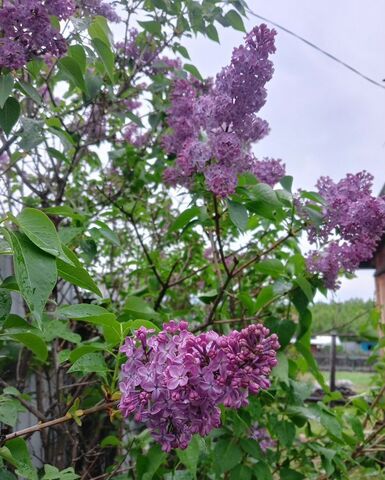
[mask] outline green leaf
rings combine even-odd
[[[10,293],[8,289],[0,288],[0,323],[4,321],[10,312],[11,311],[12,303],[12,298]]]
[[[273,206],[280,206],[280,203],[278,199],[275,191],[269,185],[262,183],[250,187],[250,195],[253,199],[267,204]]]
[[[115,232],[111,230],[109,226],[105,223],[101,221],[97,220],[97,221],[93,222],[100,227],[99,231],[101,234],[103,236],[112,243],[116,246],[120,246],[120,242],[119,238]]]
[[[337,438],[342,439],[342,431],[340,423],[338,421],[334,415],[323,410],[320,410],[320,422],[323,427],[332,435]]]
[[[43,210],[46,214],[56,216],[72,217],[71,218],[78,216],[77,215],[70,206],[58,206],[56,207],[50,207],[46,208]]]
[[[176,51],[180,53],[184,58],[189,59],[190,59],[189,53],[188,52],[186,48],[181,45],[179,45],[174,47]]]
[[[325,205],[325,200],[318,192],[310,191],[301,191],[300,194],[301,197],[304,198],[311,200],[313,202],[317,203],[321,205]]]
[[[13,77],[10,73],[5,75],[0,75],[0,108],[3,108],[6,101],[12,92],[14,81]]]
[[[214,449],[215,461],[215,468],[219,473],[223,473],[231,470],[242,461],[242,452],[239,446],[230,438],[221,438],[216,444]]]
[[[306,278],[302,276],[298,276],[294,281],[301,289],[306,296],[310,303],[311,302],[312,302],[314,297],[314,293],[311,285]]]
[[[169,232],[173,232],[185,227],[192,219],[199,216],[201,212],[200,208],[196,206],[194,206],[183,211],[175,220],[172,224],[169,230]]]
[[[242,32],[246,32],[245,27],[242,19],[238,12],[234,10],[229,10],[224,17],[225,19],[233,28]]]
[[[280,181],[280,183],[285,190],[289,192],[293,191],[292,190],[293,181],[293,177],[291,176],[284,176]]]
[[[88,353],[78,358],[68,371],[68,373],[77,372],[82,372],[83,374],[88,373],[94,373],[105,374],[108,370],[108,368],[103,357],[102,353]]]
[[[269,302],[273,299],[275,295],[273,287],[271,285],[264,287],[259,293],[256,299],[255,304],[255,312],[259,311],[261,309]]]
[[[58,275],[65,280],[86,290],[90,291],[94,293],[100,297],[102,297],[102,294],[97,285],[90,275],[84,268],[75,254],[69,248],[62,244],[63,251],[68,258],[72,261],[73,265],[66,263],[58,258],[57,261],[57,265]]]
[[[116,316],[104,308],[100,306],[92,304],[76,304],[72,305],[68,305],[60,307],[57,311],[59,314],[71,319],[93,321],[98,322],[111,321],[115,320]],[[98,323],[101,325],[104,323]]]
[[[74,46],[70,46],[68,50],[68,54],[74,59],[79,66],[81,70],[83,75],[85,74],[87,60],[84,48],[80,45],[72,45]]]
[[[75,319],[78,321],[84,321],[91,324],[103,327],[103,333],[106,340],[109,345],[115,345],[119,344],[123,336],[123,325],[117,321],[115,315],[109,312],[105,309],[96,305],[90,304],[80,304],[76,305],[71,305],[58,308],[58,313],[67,317]]]
[[[279,277],[284,273],[285,269],[285,268],[281,261],[277,259],[268,259],[260,262],[254,267],[256,271],[269,275],[273,277]]]
[[[250,467],[241,464],[234,468],[230,473],[230,480],[251,480],[253,473],[252,469]]]
[[[109,46],[107,45],[101,40],[97,38],[92,39],[92,43],[98,55],[104,66],[106,72],[112,83],[114,80],[114,71],[115,57]]]
[[[155,36],[161,37],[162,33],[162,27],[160,22],[158,21],[139,21],[138,23],[148,32]]]
[[[156,318],[159,316],[147,302],[141,298],[133,296],[129,296],[126,300],[124,307],[125,311],[130,313],[137,318],[150,319]]]
[[[16,85],[19,90],[34,101],[37,105],[41,105],[43,102],[41,95],[39,93],[31,84],[19,79]]]
[[[80,227],[63,227],[58,230],[58,234],[62,244],[66,245],[70,244],[75,238],[84,233],[84,228]],[[68,251],[64,249],[63,245],[62,246],[63,250],[65,250],[68,256]]]
[[[22,118],[21,120],[22,128],[21,139],[19,142],[19,147],[28,153],[34,148],[43,142],[44,138],[42,134],[44,122],[40,120],[36,120],[29,118]]]
[[[137,462],[137,476],[142,480],[151,480],[159,468],[166,459],[167,455],[161,449],[160,445],[153,445],[149,450],[146,455],[139,456]]]
[[[289,368],[288,361],[286,355],[282,352],[278,352],[277,357],[277,361],[278,361],[277,365],[273,368],[272,375],[274,376],[287,385],[289,385]]]
[[[73,363],[79,359],[79,358],[88,353],[100,352],[104,352],[106,349],[106,344],[97,342],[99,343],[94,342],[94,343],[84,345],[80,345],[80,346],[71,351],[70,351],[68,359]]]
[[[203,78],[196,66],[195,66],[191,64],[184,64],[183,69],[190,73],[191,74],[198,79],[198,80],[203,81]]]
[[[3,130],[6,135],[10,135],[9,134],[12,130],[12,129],[17,122],[19,118],[21,110],[19,102],[13,97],[8,97],[4,105],[0,110],[0,126]]]
[[[18,400],[3,396],[0,396],[0,422],[4,423],[13,427],[15,427],[17,422],[19,412],[25,411]]]
[[[68,57],[61,58],[58,63],[59,67],[67,76],[72,82],[75,86],[79,87],[81,91],[85,92],[86,88],[83,74],[81,68],[77,62],[73,57],[67,56]]]
[[[40,322],[45,305],[57,281],[57,271],[55,258],[35,246],[28,238],[25,234],[18,232],[7,231],[12,245],[14,253],[14,260],[15,276],[21,292],[30,310],[35,317]]]
[[[98,95],[103,84],[103,82],[102,78],[89,71],[87,71],[85,75],[86,91],[87,98],[92,100],[93,99]]]
[[[25,440],[21,438],[16,438],[7,442],[6,446],[10,453],[13,464],[16,466],[16,474],[28,480],[38,480],[37,472],[35,467],[32,464],[31,458]]]
[[[44,471],[45,473],[41,480],[76,480],[80,478],[79,475],[75,474],[74,469],[71,467],[64,469],[66,470],[59,471],[59,469],[51,465],[48,464],[44,465]]]
[[[218,34],[217,30],[214,25],[210,24],[206,27],[206,35],[213,41],[220,43]]]
[[[57,320],[52,320],[44,325],[44,330],[43,334],[46,341],[49,342],[56,338],[60,338],[72,343],[77,344],[81,342],[81,337],[79,334],[75,333],[68,327],[67,323]]]
[[[289,468],[281,468],[280,471],[280,480],[302,480],[306,478],[302,473],[296,471]]]
[[[137,115],[130,111],[126,111],[125,113],[128,118],[138,126],[142,128],[144,128],[144,125],[141,119]]]
[[[19,288],[17,284],[16,277],[14,276],[9,276],[5,278],[1,284],[0,287],[8,290],[19,291]],[[14,252],[10,252],[10,256],[12,253]]]
[[[104,448],[110,446],[119,446],[122,444],[121,440],[117,437],[113,435],[109,435],[103,439],[100,444],[101,447]]]
[[[232,200],[228,200],[229,215],[232,222],[239,230],[243,231],[246,229],[248,220],[248,213],[246,208],[241,204]]]
[[[288,421],[279,421],[274,427],[274,432],[282,445],[287,448],[290,448],[292,445],[295,437],[296,429],[293,423]]]
[[[248,438],[246,439],[241,439],[240,441],[240,445],[243,451],[247,453],[249,455],[258,460],[264,459],[263,458],[264,454],[261,449],[258,442],[252,439]]]
[[[17,477],[15,476],[10,472],[5,470],[0,466],[0,476],[1,480],[17,480]],[[0,451],[0,455],[1,457],[1,453]]]
[[[270,467],[265,463],[263,462],[259,462],[254,466],[253,470],[255,477],[259,480],[273,480],[273,477],[271,473]]]
[[[180,460],[187,468],[190,471],[194,478],[196,478],[197,472],[197,468],[202,447],[202,438],[197,435],[194,435],[188,447],[184,450],[177,449],[176,452]]]
[[[45,343],[42,338],[33,333],[28,332],[24,333],[20,333],[7,335],[12,339],[23,344],[27,348],[32,351],[35,356],[42,362],[46,361],[48,357],[48,352],[47,347]]]
[[[308,366],[310,371],[321,386],[325,392],[329,391],[329,389],[325,382],[324,377],[320,371],[317,363],[313,356],[311,351],[309,345],[305,345],[303,341],[297,341],[295,345],[297,350],[304,358]]]
[[[124,323],[125,332],[130,330],[133,331],[137,330],[142,327],[144,327],[148,329],[153,329],[157,332],[159,332],[160,328],[149,320],[139,319],[135,319],[137,320],[131,320],[127,322]],[[121,317],[118,317],[118,321],[119,319]]]
[[[111,45],[112,35],[111,31],[108,25],[106,18],[102,16],[96,16],[93,20],[88,29],[91,39],[98,39],[107,45]]]
[[[54,256],[59,256],[62,252],[60,239],[53,223],[42,211],[32,208],[24,208],[20,214],[16,218],[17,223],[24,234],[38,247],[42,250]]]

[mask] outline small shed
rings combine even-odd
[[[332,343],[332,335],[318,335],[316,336],[311,338],[310,345],[311,343],[311,348],[313,352],[321,350],[325,348],[326,347],[331,347]],[[338,336],[336,338],[336,346],[340,346],[341,342]]]

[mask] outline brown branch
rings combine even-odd
[[[0,442],[0,446],[12,439],[29,435],[47,428],[51,427],[73,420],[73,416],[67,412],[67,414],[61,417],[52,420],[37,424],[33,426],[22,429],[4,436]],[[113,402],[105,403],[83,410],[78,411],[77,417],[83,417],[95,413],[113,408],[117,406],[118,400]]]
[[[172,275],[176,268],[179,262],[179,260],[177,260],[173,265],[171,268],[169,273],[164,284],[161,289],[157,298],[154,305],[154,310],[157,311],[160,306],[163,299],[167,291],[170,287],[170,282]]]
[[[220,215],[219,213],[217,199],[215,195],[213,195],[214,203],[214,212],[215,228],[220,258],[227,275],[229,275],[230,272],[228,267],[226,263],[226,259],[224,255],[222,242],[221,238],[220,227]]]
[[[205,322],[193,330],[193,333],[197,332],[204,329],[213,323],[216,311],[225,294],[226,290],[234,276],[234,271],[236,267],[237,263],[237,259],[234,259],[234,264],[232,268],[228,273],[225,280],[222,285],[214,302],[212,306]]]
[[[101,189],[97,187],[97,190],[113,205],[122,213],[123,213],[130,222],[134,228],[135,234],[140,244],[144,254],[150,267],[161,286],[164,287],[165,283],[159,274],[149,252],[146,246],[140,233],[135,220],[132,213],[127,211],[125,208],[120,205],[113,199],[108,195]]]
[[[374,400],[370,406],[363,423],[363,429],[365,429],[370,417],[370,411],[372,411],[379,402],[385,392],[385,384],[384,384],[377,395]]]
[[[270,247],[254,256],[254,257],[241,266],[240,265],[239,269],[234,272],[234,276],[236,276],[242,272],[245,269],[254,263],[258,261],[263,257],[268,254],[286,241],[291,237],[295,236],[295,235],[300,230],[295,230],[297,231],[290,231],[283,237],[282,237],[272,244]]]

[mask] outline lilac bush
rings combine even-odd
[[[207,435],[212,429],[220,426],[220,404],[237,409],[248,404],[248,394],[257,394],[260,390],[268,388],[270,384],[268,377],[276,363],[276,352],[279,347],[277,335],[269,335],[269,330],[261,325],[251,325],[239,332],[235,330],[228,335],[219,335],[212,331],[202,333],[196,336],[188,331],[188,323],[183,321],[178,323],[172,321],[163,325],[163,331],[155,335],[150,335],[155,332],[142,327],[132,337],[128,337],[121,350],[128,357],[122,368],[121,394],[120,409],[125,417],[134,414],[136,421],[145,423],[165,451],[169,451],[173,448],[187,448],[193,434]]]
[[[274,69],[269,56],[275,52],[274,38],[277,33],[262,24],[251,31],[245,38],[245,44],[233,50],[231,64],[221,70],[207,93],[201,92],[189,79],[179,79],[175,80],[171,96],[171,106],[168,111],[167,121],[172,132],[163,137],[163,146],[167,153],[176,155],[175,165],[166,169],[164,173],[164,181],[171,186],[181,185],[187,187],[193,186],[195,177],[203,173],[207,189],[219,197],[227,197],[236,191],[239,173],[249,172],[255,174],[260,181],[274,185],[285,175],[285,167],[280,161],[265,159],[259,162],[251,152],[251,144],[263,138],[269,131],[268,123],[256,115],[264,104],[267,96],[266,84],[272,77]]]

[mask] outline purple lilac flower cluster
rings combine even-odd
[[[164,73],[181,68],[181,61],[178,59],[171,59],[165,56],[160,56],[160,51],[159,47],[152,39],[150,35],[146,35],[145,37],[139,37],[139,33],[137,29],[133,28],[129,31],[129,36],[126,42],[118,42],[116,45],[118,52],[123,54],[133,65],[135,69],[139,70],[149,75]]]
[[[164,175],[165,182],[171,186],[180,185],[190,187],[196,174],[203,174],[208,190],[220,197],[227,197],[234,192],[238,182],[238,173],[250,172],[257,176],[260,181],[273,185],[285,175],[285,169],[281,161],[265,159],[259,162],[250,152],[251,144],[263,138],[269,131],[268,123],[256,115],[266,101],[266,83],[273,77],[273,65],[268,56],[275,52],[274,38],[277,33],[262,24],[251,31],[245,38],[245,44],[233,50],[231,64],[223,69],[217,76],[214,84],[208,93],[201,94],[192,82],[185,79],[176,79],[171,94],[171,104],[167,119],[172,132],[163,138],[163,146],[167,153],[177,155],[175,166],[166,169]]]
[[[325,201],[323,212],[324,220],[321,227],[311,227],[308,234],[311,243],[327,244],[325,248],[311,251],[307,261],[309,270],[313,273],[321,273],[325,283],[326,287],[333,289],[338,288],[338,274],[342,270],[350,273],[357,269],[360,263],[370,258],[375,250],[378,243],[385,232],[385,201],[384,197],[375,198],[372,194],[373,177],[368,173],[364,171],[354,175],[350,174],[335,184],[329,177],[321,177],[317,184],[318,191]]]
[[[268,449],[272,449],[276,447],[277,443],[275,440],[273,440],[267,429],[259,426],[258,423],[255,423],[252,428],[250,434],[250,438],[257,441],[258,442],[261,449],[264,454]]]
[[[165,451],[169,451],[173,448],[186,448],[194,434],[206,435],[213,429],[220,425],[220,414],[219,403],[231,408],[239,408],[247,404],[249,394],[254,394],[270,386],[268,376],[277,362],[276,355],[279,345],[277,335],[269,335],[269,330],[261,325],[252,325],[239,332],[235,331],[226,336],[218,334],[212,331],[195,335],[187,330],[188,324],[184,321],[177,323],[171,320],[158,335],[150,335],[154,332],[141,327],[132,338],[127,338],[121,350],[128,357],[122,368],[122,379],[120,386],[122,395],[119,407],[125,417],[134,413],[136,421],[145,423]]]
[[[66,43],[60,32],[53,27],[50,20],[50,15],[55,15],[60,19],[67,19],[75,11],[75,4],[73,0],[8,0],[0,10],[0,68],[18,69],[22,67],[30,60],[36,56],[43,56],[47,54],[59,57],[65,53],[67,48]]]
[[[80,4],[83,9],[88,15],[95,16],[103,16],[110,21],[116,23],[120,23],[121,19],[112,6],[108,2],[101,0],[81,0]]]

